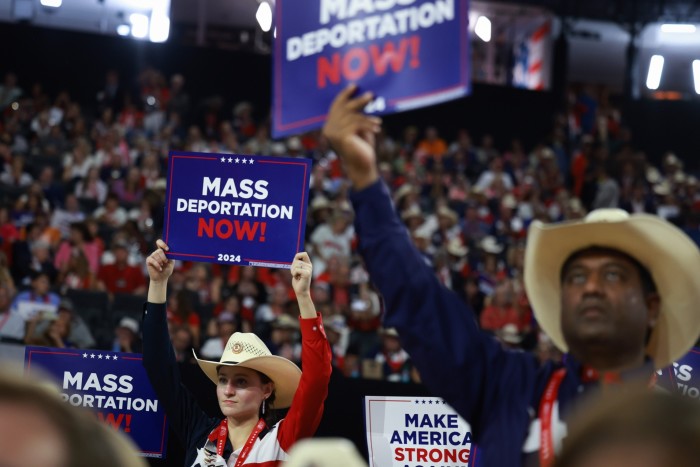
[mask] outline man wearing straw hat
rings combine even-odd
[[[395,327],[428,388],[447,402],[470,423],[481,461],[487,466],[551,465],[566,433],[566,420],[580,399],[625,382],[642,386],[653,385],[656,369],[664,368],[687,352],[700,334],[700,313],[695,311],[700,299],[700,251],[683,232],[655,215],[630,215],[616,208],[593,211],[584,220],[558,225],[545,225],[536,221],[530,228],[525,261],[525,285],[539,324],[560,349],[569,353],[563,364],[538,364],[534,355],[507,351],[479,329],[472,311],[453,293],[443,287],[415,249],[396,214],[387,189],[377,176],[374,137],[382,122],[376,117],[363,115],[362,110],[373,97],[370,92],[354,97],[356,87],[350,86],[336,96],[323,132],[340,156],[354,188],[353,199],[360,248],[372,280],[384,297],[386,306],[385,327]]]

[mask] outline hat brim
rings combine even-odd
[[[563,224],[547,225],[537,221],[530,226],[526,251],[524,279],[526,290],[537,321],[559,349],[566,352],[568,348],[561,329],[561,292],[560,273],[566,259],[576,251],[594,246],[614,249],[634,257],[651,273],[661,300],[659,316],[647,346],[647,353],[652,358],[657,369],[666,367],[688,352],[700,335],[700,314],[696,310],[700,296],[700,250],[681,230],[653,215],[637,214],[620,221],[586,222],[577,221]]]
[[[300,381],[301,375],[301,371],[297,365],[285,358],[278,356],[271,355],[251,358],[241,363],[224,363],[217,361],[211,361],[198,358],[193,349],[193,353],[198,364],[202,370],[211,381],[218,385],[218,378],[217,367],[222,366],[236,367],[238,366],[258,371],[264,374],[273,381],[275,388],[275,397],[274,408],[280,409],[290,407],[295,393]]]

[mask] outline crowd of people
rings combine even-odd
[[[280,140],[271,139],[268,123],[249,102],[239,102],[228,112],[218,107],[195,116],[195,104],[180,73],[168,77],[149,67],[132,83],[110,71],[94,102],[75,102],[69,89],[50,97],[39,84],[19,81],[13,73],[7,73],[0,87],[0,238],[0,338],[5,342],[58,347],[68,346],[141,352],[139,308],[130,313],[107,313],[121,297],[144,298],[146,290],[145,257],[160,236],[169,150],[307,157],[313,160],[305,245],[314,263],[313,301],[323,317],[333,352],[333,364],[347,376],[419,382],[420,378],[394,329],[382,327],[383,303],[359,257],[348,184],[340,160],[319,131]],[[551,222],[581,218],[591,209],[616,206],[631,212],[650,212],[672,221],[700,243],[700,193],[696,176],[684,168],[683,159],[669,152],[657,167],[632,142],[632,133],[603,91],[572,88],[570,104],[536,146],[526,149],[519,140],[495,141],[488,133],[475,140],[467,128],[447,137],[436,127],[407,127],[399,134],[379,134],[376,145],[380,171],[413,241],[444,286],[455,291],[475,311],[481,328],[492,333],[506,347],[536,353],[540,360],[559,360],[561,355],[535,322],[523,283],[525,236],[531,221]],[[229,336],[235,331],[256,332],[274,353],[299,363],[301,345],[295,298],[288,271],[178,261],[169,284],[168,324],[177,359],[192,362],[192,347],[205,358],[219,359]],[[104,296],[105,310],[98,330],[84,313],[82,297]]]

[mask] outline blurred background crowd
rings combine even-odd
[[[122,76],[111,70],[104,78],[93,101],[75,101],[76,90],[70,88],[49,96],[41,83],[23,82],[12,72],[5,73],[0,89],[0,337],[6,343],[102,349],[140,353],[140,317],[147,285],[144,262],[161,232],[169,150],[305,157],[313,159],[305,246],[314,263],[313,299],[325,322],[337,369],[350,378],[372,378],[400,382],[421,381],[394,330],[381,328],[382,304],[358,255],[348,183],[338,159],[319,132],[273,141],[265,111],[244,100],[228,108],[220,103],[201,103],[191,96],[185,76],[147,68],[137,76]],[[497,141],[490,133],[472,134],[469,128],[444,133],[439,126],[407,126],[380,135],[377,142],[381,176],[391,189],[401,218],[419,250],[444,286],[453,290],[473,309],[481,327],[510,348],[535,353],[542,360],[562,358],[534,321],[522,280],[526,231],[533,219],[549,222],[580,218],[593,208],[608,207],[657,214],[675,223],[700,244],[700,191],[693,167],[686,167],[682,156],[667,152],[659,164],[652,164],[641,147],[633,147],[632,130],[604,88],[572,86],[566,110],[557,116],[547,134],[528,136],[539,143],[529,147],[516,137]],[[259,333],[274,353],[299,362],[300,349],[296,304],[288,270],[178,262],[169,287],[168,318],[174,349],[181,362],[192,361],[192,347],[206,358],[218,359],[229,335],[236,330]]]

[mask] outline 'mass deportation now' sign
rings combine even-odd
[[[470,467],[480,465],[477,461],[477,446],[472,443],[470,427],[454,410],[441,399],[429,397],[399,397],[365,396],[365,419],[370,467]]]
[[[167,435],[167,428],[165,412],[158,400],[142,365],[142,356],[138,354],[90,350],[66,349],[28,346],[25,350],[25,374],[29,376],[38,372],[53,376],[60,387],[62,398],[68,403],[74,406],[91,408],[99,419],[130,437],[139,448],[143,457],[165,458]]]
[[[308,159],[227,154],[211,154],[171,152],[169,158],[165,211],[164,238],[170,249],[167,254],[169,258],[184,260],[288,268],[295,254],[303,249],[311,163]]]
[[[278,0],[276,4],[276,37],[274,47],[273,82],[273,134],[278,137],[309,130],[322,125],[335,94],[349,83],[355,83],[363,90],[371,90],[377,97],[365,110],[370,113],[387,114],[430,105],[469,94],[468,0]]]
[[[688,397],[696,399],[700,399],[700,348],[692,348],[687,354],[665,369],[657,371],[659,378],[657,384],[675,393]]]

